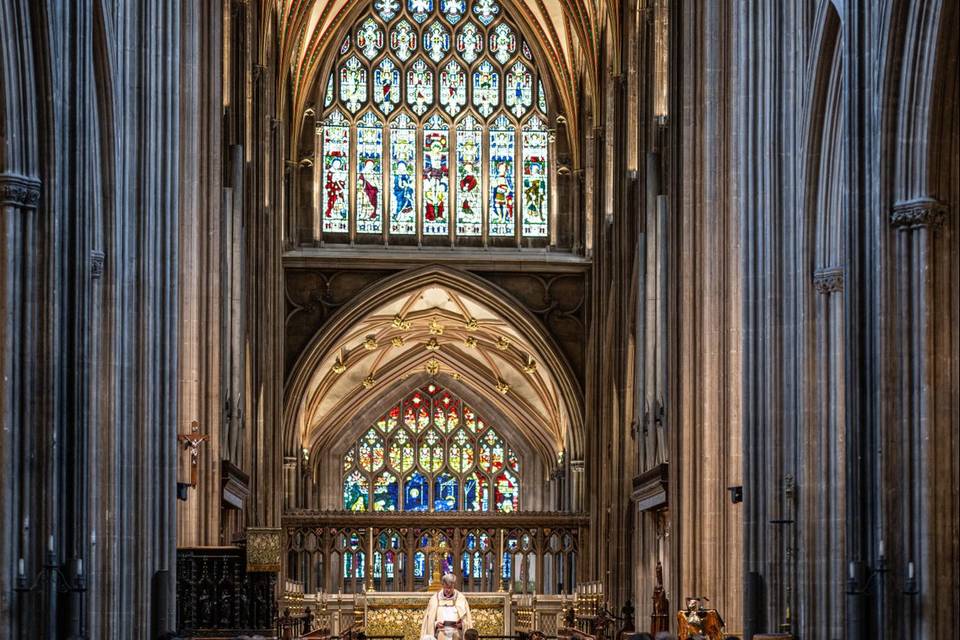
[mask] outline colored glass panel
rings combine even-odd
[[[466,73],[455,60],[451,60],[444,66],[439,75],[440,87],[440,103],[451,116],[455,116],[466,105]]]
[[[375,430],[371,428],[366,433],[361,439],[358,445],[358,463],[361,469],[365,471],[377,471],[384,465],[384,451],[383,442],[381,438]]]
[[[391,440],[389,451],[390,464],[396,470],[401,473],[405,473],[413,467],[414,461],[414,446],[408,433],[404,430],[398,430]]]
[[[468,471],[473,466],[474,458],[474,449],[472,441],[465,431],[461,430],[452,437],[449,452],[449,459],[450,467],[456,472],[460,473]]]
[[[546,114],[547,108],[545,93],[542,81],[538,80],[538,107],[540,111],[544,114]]]
[[[399,414],[399,408],[395,406],[391,408],[389,412],[380,418],[377,422],[377,427],[385,434],[392,432],[398,424]]]
[[[489,511],[489,482],[486,476],[479,472],[474,472],[467,477],[464,484],[464,509],[471,511]]]
[[[409,59],[417,47],[417,35],[412,25],[405,20],[400,20],[392,29],[390,35],[390,46],[400,61],[404,62]]]
[[[433,0],[408,0],[407,6],[415,21],[422,24],[433,10],[434,5]]]
[[[335,110],[328,118],[323,129],[323,161],[321,181],[323,186],[323,211],[322,230],[326,233],[344,233],[348,231],[348,195],[347,186],[349,178],[349,161],[350,131],[348,123],[341,112]]]
[[[520,469],[520,463],[519,458],[516,454],[512,449],[508,447],[507,450],[506,461],[508,468],[515,472],[519,473]]]
[[[489,215],[489,233],[493,236],[514,236],[515,224],[514,210],[515,202],[515,182],[514,169],[515,147],[515,129],[502,114],[496,120],[490,131],[490,192]]]
[[[449,138],[448,124],[435,114],[427,122],[424,131],[423,164],[423,235],[447,235],[449,231]]]
[[[378,14],[384,21],[390,21],[396,16],[400,8],[400,0],[378,0],[373,4]]]
[[[325,93],[324,104],[324,108],[330,107],[333,103],[335,97],[334,94],[334,78],[333,73],[329,74]]]
[[[367,112],[361,119],[357,128],[357,145],[356,168],[357,175],[356,194],[356,229],[358,233],[382,233],[383,225],[382,183],[383,131],[382,122],[371,112]]]
[[[398,507],[398,484],[396,476],[389,472],[385,471],[377,476],[374,481],[373,506],[373,511],[395,511]]]
[[[362,65],[360,59],[352,55],[340,69],[340,99],[351,112],[356,113],[367,100],[367,71]]]
[[[348,471],[352,468],[355,461],[355,451],[352,446],[351,449],[346,452],[343,457],[343,465],[344,471]]]
[[[456,202],[456,233],[461,236],[482,236],[482,191],[481,187],[482,157],[482,128],[473,116],[467,115],[457,127],[457,179]]]
[[[494,500],[496,511],[503,513],[512,513],[517,511],[519,506],[519,492],[517,482],[515,476],[508,471],[504,471],[497,478],[494,484]]]
[[[402,114],[391,123],[390,155],[391,181],[390,234],[416,234],[415,203],[416,143],[416,127],[406,114]]]
[[[479,464],[482,470],[489,472],[498,472],[503,468],[504,462],[504,446],[502,441],[496,433],[491,429],[484,434],[480,440],[479,453]]]
[[[357,32],[356,37],[356,44],[363,54],[370,61],[383,49],[384,39],[383,31],[375,20],[369,18],[362,23]]]
[[[345,510],[354,511],[366,511],[368,507],[369,494],[367,478],[358,471],[355,471],[345,477],[343,491],[344,501],[343,505]]]
[[[455,24],[467,13],[466,0],[441,0],[440,5],[441,12],[446,20],[451,24]]]
[[[347,34],[341,44],[339,51],[340,55],[345,55],[349,51],[351,40],[350,36]]]
[[[531,71],[521,62],[516,62],[506,75],[505,92],[505,104],[516,117],[522,117],[532,105],[533,79]]]
[[[379,63],[373,73],[373,100],[382,113],[387,114],[391,113],[400,102],[401,96],[401,76],[399,70],[392,60],[386,58]]]
[[[473,103],[483,117],[489,117],[499,104],[499,94],[500,76],[488,60],[481,62],[473,73],[472,83]]]
[[[548,229],[548,194],[547,169],[548,137],[547,131],[543,123],[537,116],[533,116],[523,128],[522,135],[522,235],[527,236],[546,236]]]
[[[436,21],[430,24],[424,33],[423,42],[424,49],[432,61],[436,62],[440,62],[450,47],[450,32],[441,22]]]
[[[428,473],[438,472],[443,465],[444,459],[444,449],[442,440],[437,432],[431,429],[424,434],[420,439],[418,445],[418,458],[421,468]]]
[[[471,22],[467,22],[459,32],[456,38],[456,47],[457,51],[468,64],[472,64],[479,56],[483,50],[483,37],[477,26]]]
[[[429,510],[429,479],[419,471],[414,471],[406,480],[404,484],[404,494],[403,507],[404,511],[425,511]]]
[[[491,24],[496,17],[500,10],[499,6],[495,0],[475,0],[473,7],[473,11],[482,24],[487,25]]]
[[[522,43],[522,47],[521,49],[524,56],[526,58],[529,60],[532,60],[532,53],[528,44],[525,40]]]
[[[490,36],[489,50],[501,64],[506,64],[515,52],[517,47],[517,39],[515,34],[508,24],[504,23],[500,23],[494,28],[493,32]]]
[[[459,509],[459,484],[458,480],[454,475],[447,473],[443,473],[436,476],[434,483],[434,511],[454,511]]]
[[[417,59],[407,71],[407,80],[406,84],[407,96],[407,103],[417,115],[423,115],[433,103],[434,99],[433,85],[434,81],[433,70],[421,59]]]
[[[417,551],[414,555],[414,578],[425,578],[425,567],[426,563],[425,559],[425,555],[422,551]]]

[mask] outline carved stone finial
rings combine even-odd
[[[34,178],[12,173],[0,173],[0,206],[9,206],[25,208],[36,208],[39,204],[41,192],[41,182]]]
[[[924,227],[935,227],[942,223],[947,208],[946,204],[930,197],[924,197],[896,202],[890,218],[891,225],[895,228],[902,230],[909,230]]]
[[[844,270],[840,267],[830,267],[815,271],[813,278],[814,289],[821,294],[827,294],[841,292],[844,287]]]

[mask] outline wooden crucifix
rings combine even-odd
[[[191,467],[190,481],[189,486],[196,487],[197,483],[198,473],[199,446],[208,440],[208,435],[199,433],[199,423],[195,419],[191,424],[191,433],[187,434],[178,434],[178,442],[184,443],[184,449],[190,451]]]

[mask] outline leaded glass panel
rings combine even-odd
[[[341,112],[335,110],[328,118],[323,129],[323,160],[321,180],[323,191],[322,207],[323,211],[322,230],[327,233],[342,233],[348,231],[349,215],[347,186],[349,179],[350,132],[348,123]]]
[[[457,35],[456,46],[457,51],[468,65],[475,62],[483,50],[483,37],[477,26],[472,22],[467,22]]]
[[[546,236],[548,229],[547,185],[546,164],[548,139],[545,125],[535,114],[522,129],[522,233],[526,236]]]
[[[427,52],[430,59],[437,63],[443,60],[445,54],[450,48],[450,34],[448,29],[439,21],[433,21],[426,30],[424,34],[424,50]]]
[[[524,64],[518,61],[513,66],[506,76],[505,97],[505,104],[516,117],[522,117],[532,104],[533,79],[532,74]]]
[[[400,71],[390,58],[384,58],[374,71],[374,102],[383,114],[389,115],[400,102],[401,98],[401,84]]]
[[[411,106],[415,114],[422,116],[433,103],[434,97],[433,93],[434,77],[432,68],[422,59],[417,59],[407,72],[407,104]]]
[[[390,234],[416,234],[415,202],[416,148],[416,129],[411,119],[405,114],[400,114],[391,124],[390,156],[391,180]]]
[[[383,127],[381,121],[371,112],[367,112],[361,120],[357,129],[357,173],[356,203],[357,210],[356,223],[357,233],[382,233],[383,210],[381,193],[382,188]]]
[[[428,121],[424,130],[423,160],[423,208],[423,234],[428,235],[447,235],[449,230],[448,217],[449,187],[449,127],[443,119],[436,115]]]
[[[478,236],[482,234],[482,192],[480,187],[482,176],[482,128],[473,116],[467,115],[457,127],[457,168],[456,233],[460,236]]]
[[[515,155],[515,128],[505,116],[501,115],[495,121],[490,131],[490,191],[489,214],[489,232],[491,236],[513,236],[515,228],[514,208],[516,196],[515,191],[514,163]]]
[[[499,74],[489,60],[485,60],[478,65],[473,74],[472,90],[473,96],[473,104],[484,118],[489,117],[493,112],[499,103],[499,92],[500,78]]]
[[[450,60],[440,72],[440,103],[451,116],[456,116],[466,103],[466,74],[458,63],[454,60]]]

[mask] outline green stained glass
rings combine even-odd
[[[425,471],[431,473],[438,472],[443,465],[444,459],[443,443],[442,440],[437,432],[431,429],[424,434],[420,439],[418,449],[418,458],[421,468]]]
[[[409,435],[405,430],[400,430],[392,437],[389,452],[390,464],[396,470],[401,473],[405,473],[411,469],[414,463],[414,447]]]
[[[351,511],[367,511],[369,500],[368,482],[365,476],[358,471],[354,471],[344,479],[344,487],[343,491],[344,499],[344,509]]]

